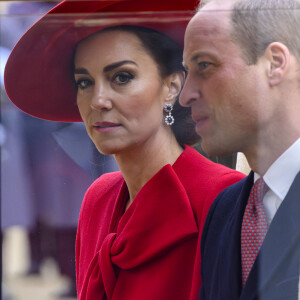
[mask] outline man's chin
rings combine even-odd
[[[222,147],[222,145],[215,143],[208,142],[204,139],[201,139],[201,146],[203,150],[207,155],[211,156],[215,156],[222,157],[231,155],[235,152],[229,150],[228,147]]]

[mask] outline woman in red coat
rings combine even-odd
[[[59,5],[28,31],[19,42],[12,53],[6,67],[5,80],[7,92],[12,101],[24,111],[37,117],[59,121],[84,121],[88,134],[101,153],[114,155],[121,172],[105,174],[94,182],[85,195],[80,215],[76,247],[77,287],[79,299],[150,300],[197,299],[201,282],[200,273],[200,237],[205,218],[212,201],[226,187],[241,179],[243,175],[206,159],[190,146],[199,140],[194,131],[189,111],[178,104],[178,97],[184,81],[184,72],[181,65],[184,28],[196,3],[192,1],[144,0],[116,1],[66,1]]]

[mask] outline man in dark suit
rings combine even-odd
[[[211,207],[202,236],[202,283],[200,299],[249,300],[300,299],[299,286],[300,254],[300,29],[300,4],[298,0],[223,0],[201,1],[199,9],[188,25],[185,38],[184,55],[184,64],[188,72],[185,85],[180,100],[182,105],[191,107],[197,133],[202,137],[202,148],[210,155],[226,155],[236,152],[244,152],[252,171],[247,178],[228,188],[219,195]]]

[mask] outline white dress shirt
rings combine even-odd
[[[296,142],[289,147],[276,161],[272,164],[263,177],[265,182],[269,188],[263,199],[263,203],[265,210],[268,224],[269,226],[280,205],[286,196],[296,176],[300,170],[300,137]],[[260,178],[260,174],[254,173],[254,181]]]

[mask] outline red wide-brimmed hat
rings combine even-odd
[[[185,28],[189,20],[193,15],[199,0],[103,0],[94,1],[66,0],[56,6],[31,27],[23,36],[12,51],[5,68],[4,81],[7,94],[13,103],[23,111],[35,117],[48,120],[70,122],[82,121],[76,103],[76,93],[72,77],[72,64],[74,47],[83,38],[103,28],[116,25],[136,25],[151,28],[166,34],[183,46]]]

